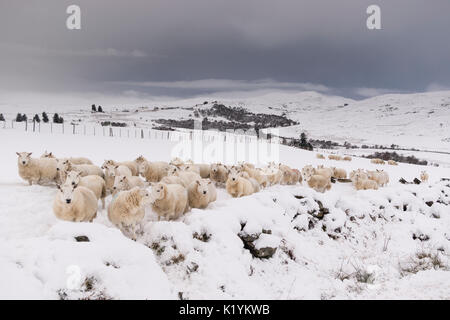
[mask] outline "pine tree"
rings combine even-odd
[[[312,144],[308,142],[306,133],[302,132],[300,138],[300,148],[308,150],[313,150],[313,148]]]
[[[103,113],[103,110],[101,106],[98,106],[98,112]]]
[[[16,117],[15,121],[18,122],[22,122],[23,120],[21,119],[23,119],[21,114],[19,112],[16,116]]]
[[[33,118],[33,122],[41,123],[39,122],[41,121],[40,118],[38,114],[35,114]]]
[[[60,117],[56,112],[53,117],[53,122],[59,124],[63,123],[64,121],[62,117]]]
[[[5,121],[5,119],[2,113],[0,113],[0,121]]]
[[[44,123],[48,123],[49,121],[49,120],[48,116],[46,112],[43,112],[42,115],[42,120]]]
[[[97,112],[97,110],[95,104],[92,104],[92,108],[91,106],[92,112]]]

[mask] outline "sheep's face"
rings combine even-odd
[[[58,172],[65,172],[69,170],[70,164],[68,160],[58,160],[57,164],[57,168],[56,168]]]
[[[102,169],[106,169],[108,166],[113,165],[114,165],[114,161],[112,160],[105,160],[101,167]]]
[[[150,196],[152,202],[157,201],[155,200],[160,200],[165,198],[167,188],[165,184],[161,183],[156,183],[158,184],[152,185]]]
[[[74,192],[76,189],[76,187],[69,184],[64,184],[64,185],[57,187],[59,188],[60,196],[62,201],[67,204],[71,204],[73,201],[74,196]]]
[[[142,198],[141,202],[143,206],[151,204],[153,201],[151,193],[146,189],[140,189],[140,191],[139,191]]]
[[[237,183],[239,177],[238,173],[230,171],[228,175],[228,179],[233,183]]]
[[[114,177],[115,175],[115,170],[117,167],[113,164],[107,163],[109,164],[107,164],[103,166],[105,170],[105,175],[109,177]]]
[[[305,180],[309,179],[313,174],[314,172],[314,168],[312,166],[308,165],[309,166],[305,166],[302,170],[302,175]]]
[[[203,179],[201,180],[196,180],[195,183],[196,183],[197,191],[199,195],[204,196],[208,195],[209,191],[209,184],[211,184],[211,181]]]
[[[45,151],[41,156],[41,158],[55,158],[55,156],[51,153],[53,152],[49,152]]]
[[[126,185],[128,181],[127,177],[124,175],[120,175],[122,176],[116,176],[114,181],[113,190],[114,192],[124,190]]]
[[[170,166],[168,170],[168,174],[169,176],[173,176],[177,175],[180,170],[180,168],[179,170],[176,166],[172,166],[171,167]]]
[[[32,153],[24,152],[19,152],[21,153],[16,152],[16,153],[18,156],[18,163],[22,166],[27,166],[29,163],[30,162]]]
[[[68,185],[76,186],[78,185],[80,181],[81,175],[79,172],[71,171],[67,174],[67,175],[66,179],[65,184],[70,184]]]
[[[135,161],[136,163],[140,164],[145,162],[147,161],[142,155],[138,157]]]

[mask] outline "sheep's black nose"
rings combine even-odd
[[[66,203],[69,204],[71,203],[71,199],[66,199]]]
[[[61,169],[58,168],[55,170],[59,171]]]
[[[206,194],[208,192],[204,191],[203,190],[203,194]]]
[[[24,164],[25,164],[25,161],[21,162]]]
[[[118,188],[114,187],[112,188],[115,190]]]
[[[72,185],[75,185],[75,182],[72,182]]]

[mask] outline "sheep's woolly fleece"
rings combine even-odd
[[[42,145],[62,156],[87,155],[98,165],[106,158],[122,160],[124,154],[129,154],[131,159],[149,148],[149,141],[130,144],[126,139],[92,138],[19,134],[15,132],[1,132],[4,155],[0,175],[0,298],[77,299],[267,299],[358,299],[375,298],[450,299],[450,181],[438,181],[448,173],[448,168],[426,168],[430,175],[429,184],[404,185],[397,182],[401,176],[408,180],[418,176],[423,167],[401,164],[397,167],[383,168],[389,171],[391,184],[378,190],[356,191],[350,184],[336,183],[329,192],[320,195],[305,185],[287,186],[274,186],[247,197],[233,199],[222,189],[218,189],[218,199],[204,210],[194,209],[178,221],[158,222],[149,208],[145,219],[144,232],[135,242],[126,238],[107,219],[106,210],[101,210],[93,223],[70,223],[57,220],[51,209],[56,187],[29,186],[18,177],[15,151],[29,150],[39,154]],[[337,164],[329,160],[316,159],[314,153],[282,147],[280,161],[298,169],[308,164]],[[152,141],[152,147],[159,149],[157,160],[170,160],[170,146],[165,142]],[[367,159],[354,158],[353,162],[338,164],[348,171],[360,167],[374,169]]]

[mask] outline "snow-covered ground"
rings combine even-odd
[[[194,209],[178,221],[158,222],[151,210],[147,210],[144,234],[135,242],[124,237],[108,220],[105,210],[100,211],[93,223],[73,223],[58,221],[52,211],[52,202],[57,188],[49,186],[29,186],[18,177],[16,151],[30,151],[37,157],[46,149],[58,156],[86,156],[98,164],[109,158],[118,160],[133,159],[142,154],[151,160],[169,160],[176,143],[165,140],[114,138],[99,136],[34,134],[16,130],[0,129],[2,149],[0,174],[0,298],[85,299],[148,299],[219,299],[368,299],[450,299],[450,182],[439,179],[450,176],[449,168],[406,165],[382,166],[391,175],[389,185],[376,191],[356,191],[347,183],[335,183],[329,192],[320,195],[305,185],[271,187],[248,197],[233,199],[221,188],[218,192],[218,200],[204,210]],[[279,161],[299,169],[308,164],[343,167],[348,170],[359,168],[372,169],[378,168],[366,159],[356,157],[350,163],[316,159],[315,153],[281,146]],[[270,259],[258,259],[245,247],[242,239],[252,238],[255,249],[277,249]],[[430,175],[429,184],[405,185],[398,183],[400,176],[410,181],[426,168]],[[90,242],[77,242],[74,237],[87,236]]]

